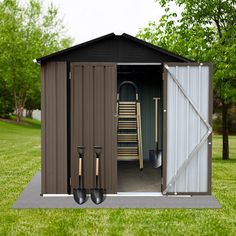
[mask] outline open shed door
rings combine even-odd
[[[72,189],[78,187],[78,157],[76,149],[77,146],[85,146],[84,169],[84,184],[86,189],[95,188],[95,156],[93,148],[95,146],[102,146],[101,165],[101,186],[106,189],[108,193],[117,193],[117,136],[116,124],[117,120],[116,115],[117,74],[116,65],[112,63],[72,63],[71,66],[71,128],[71,185]]]
[[[163,115],[164,119],[163,140],[163,194],[211,194],[211,157],[212,139],[211,135],[212,131],[211,125],[212,107],[212,89],[211,74],[212,66],[208,64],[188,63],[169,63],[164,65],[164,106]]]

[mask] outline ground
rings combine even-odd
[[[222,209],[203,209],[199,210],[189,209],[102,209],[34,209],[17,210],[12,208],[12,206],[32,177],[40,168],[40,125],[37,121],[31,122],[27,122],[22,125],[0,121],[0,235],[106,235],[181,235],[185,234],[190,235],[236,235],[236,136],[230,136],[230,161],[221,161],[221,136],[214,136],[213,143],[213,194],[222,206]]]

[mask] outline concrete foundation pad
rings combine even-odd
[[[219,204],[214,197],[210,195],[204,196],[164,196],[152,194],[145,196],[142,194],[135,196],[135,194],[131,196],[129,195],[117,195],[107,196],[104,202],[99,205],[94,204],[89,197],[87,202],[82,205],[78,205],[73,199],[72,195],[60,195],[56,196],[52,195],[46,196],[40,196],[41,177],[41,173],[39,171],[32,179],[13,206],[13,208],[19,209],[20,208],[220,208]]]

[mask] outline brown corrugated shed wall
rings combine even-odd
[[[42,194],[59,193],[67,193],[67,98],[67,69],[66,62],[48,62],[41,66],[41,109],[42,113],[41,118],[41,141],[42,149],[41,147],[42,165]]]

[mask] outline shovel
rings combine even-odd
[[[161,167],[162,163],[162,152],[159,148],[158,141],[158,131],[159,133],[158,124],[158,107],[160,99],[161,98],[153,98],[155,102],[155,136],[156,150],[150,150],[149,153],[149,159],[151,163],[154,168],[158,168]]]
[[[83,169],[83,163],[84,151],[85,147],[83,146],[79,146],[77,147],[77,151],[79,158],[79,186],[78,188],[74,188],[73,191],[74,200],[80,205],[87,201],[86,190],[83,185],[83,175],[82,177]]]
[[[103,202],[105,198],[104,195],[105,190],[101,188],[100,187],[100,163],[101,151],[102,147],[98,146],[94,146],[94,150],[96,154],[96,184],[95,188],[91,189],[90,194],[91,192],[91,197],[92,201],[96,204],[99,204]]]

